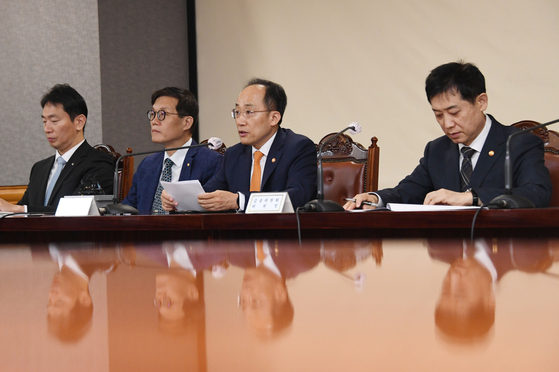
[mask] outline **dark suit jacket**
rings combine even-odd
[[[140,164],[134,176],[131,188],[127,196],[121,203],[130,205],[138,209],[143,214],[150,214],[155,193],[159,184],[163,165],[164,153],[157,153],[145,158]],[[216,152],[203,147],[189,149],[183,163],[179,181],[198,179],[203,186],[217,171],[223,160],[223,156]],[[193,139],[192,146],[197,143]]]
[[[63,169],[54,187],[47,206],[43,206],[45,193],[50,172],[54,163],[55,155],[51,156],[34,164],[31,171],[28,187],[22,198],[17,204],[28,206],[28,212],[55,212],[58,205],[59,199],[67,195],[73,195],[79,188],[82,181],[89,177],[94,177],[99,183],[106,194],[112,194],[114,169],[114,163],[112,159],[109,155],[96,150],[85,141],[77,150],[76,150]]]
[[[453,143],[446,135],[428,143],[425,149],[424,156],[415,170],[394,188],[377,191],[384,203],[401,203],[422,204],[427,193],[443,188],[453,191],[460,191],[459,158],[458,145]],[[511,157],[513,169],[513,193],[529,199],[539,208],[548,206],[551,198],[552,188],[548,170],[545,166],[544,160],[543,141],[535,135],[527,134],[515,138],[511,146]],[[509,135],[520,129],[502,125],[490,116],[492,123],[490,131],[471,177],[470,185],[483,203],[488,203],[494,198],[504,193],[504,171],[505,145]]]
[[[299,207],[316,197],[317,166],[316,149],[315,145],[311,140],[288,129],[280,128],[278,131],[267,158],[262,179],[261,192],[288,192],[294,209]],[[206,192],[212,192],[218,190],[225,190],[235,193],[240,192],[245,195],[245,210],[250,196],[250,184],[252,160],[252,146],[239,143],[227,149],[222,166],[218,172],[204,187]]]

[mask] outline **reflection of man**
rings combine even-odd
[[[158,310],[160,318],[160,327],[170,333],[179,333],[187,329],[191,323],[196,323],[203,310],[203,293],[201,289],[202,272],[222,264],[225,259],[225,253],[217,249],[207,249],[207,243],[194,241],[178,241],[176,242],[166,242],[161,245],[152,247],[137,247],[136,263],[144,261],[151,266],[167,268],[165,270],[156,274],[155,283],[155,292],[154,305]]]
[[[344,272],[355,267],[357,263],[365,261],[370,256],[375,260],[376,264],[380,266],[383,255],[382,240],[360,241],[323,240],[322,243],[321,254],[324,264],[331,269],[340,272]]]
[[[210,211],[235,210],[245,210],[251,192],[288,192],[294,208],[301,206],[313,198],[316,192],[316,151],[314,143],[306,137],[280,127],[287,101],[286,93],[280,85],[266,80],[252,79],[239,95],[233,113],[241,142],[227,149],[222,166],[218,172],[204,187],[207,193],[199,196],[198,201],[201,206]],[[162,199],[164,210],[172,210],[177,204],[164,194]]]
[[[57,151],[55,155],[35,163],[31,171],[28,187],[18,205],[13,205],[0,198],[0,211],[17,212],[54,212],[58,205],[59,199],[67,195],[72,195],[79,190],[82,183],[94,186],[98,183],[105,193],[112,193],[114,164],[109,155],[97,151],[90,146],[84,138],[84,132],[88,111],[85,101],[79,93],[68,84],[54,86],[41,100],[43,128],[49,144]]]
[[[553,257],[546,241],[498,240],[491,240],[478,239],[474,245],[469,245],[465,242],[457,241],[429,241],[429,253],[431,257],[451,264],[447,274],[444,279],[440,297],[435,310],[435,321],[438,328],[445,334],[457,339],[473,339],[485,336],[494,324],[495,316],[495,302],[494,286],[508,271],[519,270],[527,272],[544,272],[552,265]]]
[[[122,203],[130,205],[138,209],[142,214],[157,213],[162,212],[159,199],[162,191],[159,187],[166,174],[171,175],[167,180],[172,182],[197,179],[203,185],[213,176],[220,166],[223,156],[205,147],[198,147],[153,154],[144,159],[140,164],[134,176],[132,186],[129,193]],[[163,144],[166,149],[194,145],[198,144],[192,138],[193,127],[196,123],[199,109],[197,101],[192,93],[183,89],[172,87],[167,87],[153,93],[151,99],[153,109],[147,112],[151,125],[152,142]]]
[[[89,282],[93,273],[97,271],[109,272],[115,268],[118,262],[117,252],[113,249],[100,249],[96,247],[85,247],[81,245],[80,249],[75,249],[75,246],[69,247],[50,245],[49,250],[52,259],[59,264],[59,271],[54,275],[49,294],[47,306],[49,330],[57,336],[60,340],[68,342],[75,342],[85,335],[90,328],[93,309],[93,305],[89,291]]]
[[[361,202],[365,200],[383,205],[387,203],[395,203],[465,205],[481,205],[504,193],[504,170],[505,144],[509,135],[519,130],[514,127],[504,126],[497,122],[492,116],[483,114],[488,104],[484,76],[473,64],[460,62],[442,65],[434,69],[426,79],[426,93],[436,118],[445,135],[428,143],[425,149],[424,156],[415,170],[394,188],[386,189],[370,194],[360,194],[355,197],[357,203],[347,202],[344,209],[353,209],[361,206]],[[548,171],[544,163],[543,143],[539,137],[532,135],[523,135],[515,139],[511,156],[514,177],[513,181],[514,193],[527,198],[533,202],[536,207],[548,207],[550,200],[552,187]]]
[[[239,297],[239,303],[250,326],[258,334],[262,336],[272,336],[287,328],[292,322],[294,314],[293,306],[287,291],[286,280],[294,278],[301,273],[312,269],[320,262],[320,252],[319,247],[305,247],[301,249],[294,243],[292,247],[289,242],[267,241],[256,241],[252,249],[237,250],[233,249],[229,252],[230,264],[245,268],[241,290]]]

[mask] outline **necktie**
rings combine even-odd
[[[266,255],[263,249],[263,241],[261,240],[257,240],[256,244],[257,252],[257,259],[259,263],[262,263],[264,260],[266,256]]]
[[[256,151],[254,154],[254,161],[253,172],[251,181],[250,190],[252,192],[257,192],[261,191],[261,169],[260,162],[264,154],[260,151]]]
[[[469,188],[469,184],[473,169],[471,158],[476,151],[476,150],[471,148],[467,146],[463,146],[461,150],[463,157],[463,159],[460,171],[461,177],[461,191],[465,191]]]
[[[53,176],[49,184],[48,185],[45,195],[44,204],[44,206],[47,206],[49,200],[54,187],[60,175],[62,170],[64,167],[66,163],[66,161],[60,156],[57,160],[57,167]]]
[[[155,194],[152,206],[152,214],[163,214],[166,212],[162,208],[161,200],[161,196],[163,188],[160,182]],[[170,182],[172,178],[172,167],[175,163],[168,157],[165,161],[165,167],[162,172],[161,181]]]

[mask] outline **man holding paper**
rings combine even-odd
[[[154,154],[147,157],[140,163],[134,176],[132,185],[128,195],[122,202],[138,209],[141,214],[161,214],[165,212],[161,206],[161,196],[163,189],[160,182],[165,181],[172,182],[188,180],[199,180],[203,186],[218,170],[223,158],[220,154],[205,147],[194,148],[177,150]],[[196,143],[192,138],[192,129],[196,122],[199,109],[197,101],[192,93],[184,89],[172,87],[167,87],[153,93],[151,98],[152,109],[147,112],[151,127],[152,142],[163,144],[166,149],[196,145]]]
[[[343,206],[347,210],[362,207],[367,210],[377,206],[362,205],[366,201],[383,206],[388,203],[400,203],[433,205],[476,206],[481,205],[504,193],[504,171],[505,147],[508,136],[520,129],[502,125],[491,116],[484,113],[488,104],[484,77],[477,67],[470,63],[457,62],[442,65],[434,69],[427,78],[425,90],[435,116],[445,135],[428,143],[425,149],[424,156],[415,170],[394,188],[381,190],[370,194],[366,193],[355,195],[355,201],[350,201]],[[515,138],[511,154],[514,177],[513,181],[514,193],[529,199],[539,208],[547,207],[550,201],[552,188],[548,170],[545,166],[543,143],[539,137],[529,134]]]
[[[233,210],[244,211],[252,192],[288,192],[294,209],[316,197],[316,148],[311,140],[288,129],[280,128],[287,100],[284,89],[278,84],[262,79],[252,79],[241,92],[231,113],[235,121],[240,139],[240,143],[228,148],[225,154],[223,163],[217,174],[204,186],[206,193],[198,197],[199,204],[208,211],[216,211]],[[175,200],[164,193],[162,197],[162,202],[164,210],[173,210],[177,204]]]

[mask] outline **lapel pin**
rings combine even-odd
[[[494,156],[494,154],[495,154],[493,150],[492,150],[490,151],[489,152],[489,156]]]
[[[190,166],[189,162],[188,164],[187,162],[187,166]]]
[[[273,164],[276,160],[276,158],[273,158],[272,161]]]

